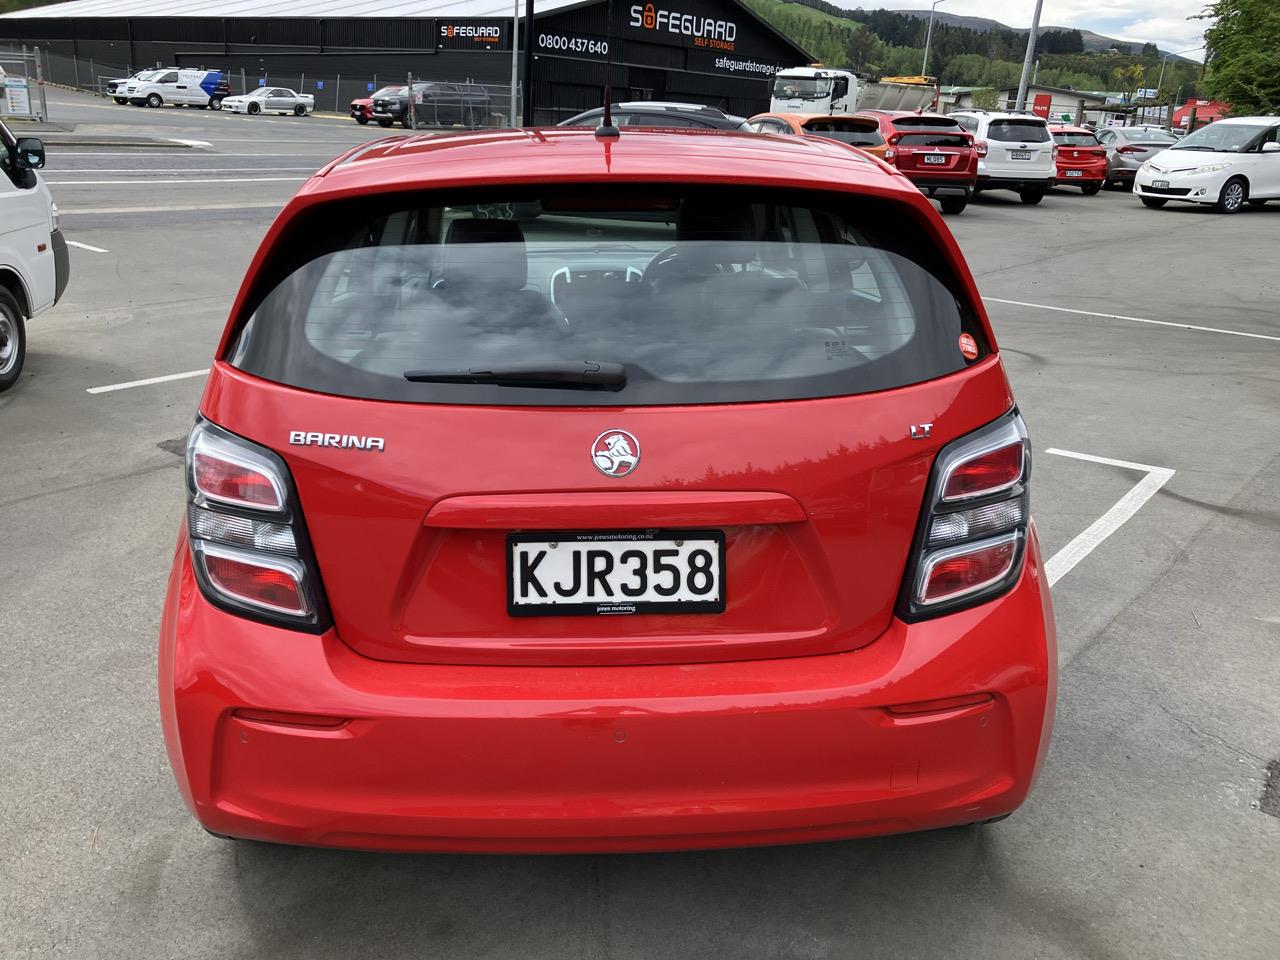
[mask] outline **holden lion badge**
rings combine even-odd
[[[592,460],[596,468],[604,475],[617,478],[629,475],[637,467],[640,456],[640,446],[634,435],[624,430],[611,429],[602,433],[596,438],[591,451]]]

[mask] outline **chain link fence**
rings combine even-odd
[[[475,84],[468,78],[412,74],[415,90],[425,83],[434,87],[417,95],[416,126],[428,129],[444,127],[494,128],[520,124],[520,92],[513,98],[510,85]],[[385,87],[406,87],[410,74],[353,76],[334,73],[306,73],[265,67],[255,71],[239,68],[226,69],[215,61],[180,64],[181,68],[223,70],[233,96],[247,94],[260,87],[283,87],[315,97],[316,112],[349,115],[353,100],[368,99]],[[28,52],[37,59],[47,82],[113,98],[114,81],[125,79],[140,71],[176,66],[172,64],[130,64],[67,56],[31,47]],[[0,58],[7,55],[0,47]]]

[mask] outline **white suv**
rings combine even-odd
[[[949,114],[966,130],[975,136],[979,154],[977,182],[975,193],[988,189],[1009,189],[1018,192],[1023,203],[1036,205],[1055,182],[1057,150],[1045,120],[1031,114],[976,111],[965,111]]]
[[[1270,199],[1280,199],[1280,117],[1240,117],[1217,121],[1190,134],[1144,163],[1135,175],[1133,191],[1147,207],[1160,208],[1171,200],[1213,205],[1220,213],[1235,213],[1246,203],[1260,207]]]

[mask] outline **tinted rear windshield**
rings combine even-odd
[[[969,139],[960,133],[912,133],[901,136],[898,142],[900,146],[951,147],[965,147],[969,145]]]
[[[804,124],[805,133],[839,141],[853,146],[878,146],[885,142],[878,129],[878,125],[872,123],[836,120],[814,120]]]
[[[1005,142],[1047,142],[1051,139],[1046,125],[1042,122],[1017,119],[991,121],[987,135],[987,139]]]
[[[892,119],[893,126],[900,130],[933,130],[955,132],[961,128],[958,122],[950,118],[944,117],[914,116],[905,116]]]
[[[898,204],[825,194],[657,187],[624,191],[615,186],[555,193],[371,198],[317,208],[279,241],[249,299],[249,314],[227,358],[240,370],[272,381],[327,394],[424,403],[555,405],[615,405],[758,401],[859,394],[937,378],[966,366],[956,341],[966,331],[986,350],[973,310],[932,240]]]
[[[1056,143],[1063,146],[1080,147],[1099,147],[1099,142],[1093,134],[1069,132],[1058,132],[1053,134],[1053,138]]]

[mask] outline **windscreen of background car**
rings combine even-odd
[[[1217,122],[1202,128],[1184,137],[1169,147],[1173,150],[1206,151],[1235,153],[1251,146],[1265,130],[1256,126],[1243,124],[1232,124]]]
[[[1005,119],[1001,120],[992,120],[988,128],[987,139],[1004,142],[1049,142],[1051,138],[1046,125],[1042,122],[1019,119]]]
[[[702,188],[687,194],[626,192],[614,187],[606,194],[475,197],[392,209],[335,237],[335,227],[356,214],[319,212],[326,229],[301,225],[275,254],[228,360],[249,374],[311,391],[384,400],[463,404],[616,405],[759,401],[856,394],[901,386],[952,373],[966,366],[957,339],[967,332],[985,349],[979,322],[931,239],[898,204],[861,204],[821,194],[771,194]],[[626,375],[619,389],[410,381],[408,372],[482,380],[504,370],[572,369],[590,364],[618,364]],[[327,232],[342,249],[310,249]]]
[[[1053,137],[1054,141],[1061,146],[1076,147],[1096,147],[1101,145],[1093,134],[1070,132],[1054,132]]]
[[[832,119],[807,121],[803,128],[806,133],[861,147],[882,145],[885,141],[874,122],[862,122]]]

